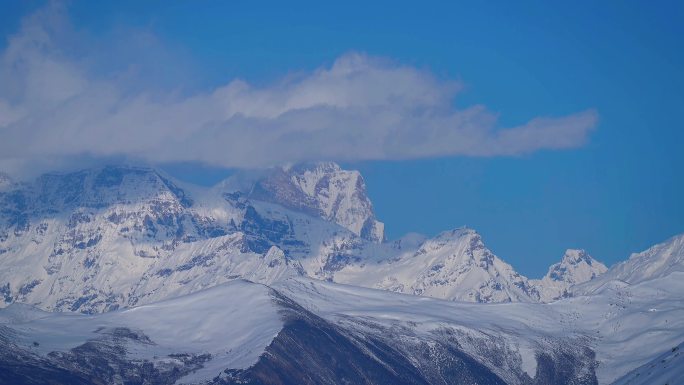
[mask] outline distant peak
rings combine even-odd
[[[562,258],[562,262],[565,262],[574,265],[578,264],[582,262],[585,262],[590,265],[596,261],[583,249],[567,249],[564,254]]]
[[[355,170],[345,170],[333,162],[307,162],[271,169],[253,181],[248,194],[250,198],[275,203],[279,205],[333,222],[370,241],[377,242],[384,241],[384,224],[376,219],[371,202],[367,195],[365,183],[360,173]]]
[[[456,228],[450,230],[444,231],[440,233],[435,237],[438,239],[454,239],[461,238],[467,236],[478,238],[481,238],[478,232],[473,229],[464,226]]]
[[[562,281],[573,284],[584,282],[604,273],[608,268],[596,260],[583,249],[567,249],[560,262],[553,265],[549,268],[546,278],[555,281]]]
[[[673,236],[666,240],[660,243],[656,244],[645,250],[641,252],[632,254],[629,259],[643,259],[646,257],[651,257],[655,255],[666,254],[672,254],[681,255],[684,248],[684,233],[683,233]]]

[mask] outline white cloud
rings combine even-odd
[[[598,120],[595,111],[586,111],[558,118],[533,118],[526,125],[510,128],[497,127],[497,116],[481,105],[457,110],[452,102],[460,87],[458,82],[441,80],[426,71],[358,53],[349,53],[338,58],[332,65],[257,88],[242,80],[234,80],[207,92],[164,95],[152,86],[146,89],[124,80],[126,72],[103,72],[91,66],[103,60],[90,58],[94,51],[72,41],[79,35],[68,23],[65,10],[58,4],[52,4],[25,19],[19,32],[10,38],[0,60],[0,162],[79,156],[100,157],[125,156],[152,162],[181,161],[198,161],[229,167],[258,167],[284,162],[324,159],[339,160],[405,159],[440,156],[505,156],[522,154],[544,149],[561,149],[582,146]]]

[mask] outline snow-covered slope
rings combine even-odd
[[[121,350],[114,359],[148,364],[184,375],[180,383],[207,381],[217,376],[226,368],[246,368],[252,366],[282,328],[283,324],[272,290],[264,286],[243,281],[234,281],[210,289],[145,306],[111,312],[89,317],[61,313],[42,313],[34,311],[27,318],[27,309],[20,305],[12,305],[0,312],[0,337],[10,338],[12,347],[33,353],[41,358],[56,354],[66,356],[74,349],[91,349],[100,360],[107,360],[108,356],[100,351],[97,346],[91,346],[93,341],[103,345],[121,346]],[[8,341],[3,346],[8,349]]]
[[[350,383],[385,384],[449,384],[471,383],[505,385],[544,384],[595,384],[595,362],[583,334],[570,330],[564,331],[554,310],[535,304],[505,304],[488,307],[443,301],[303,279],[281,280],[275,291],[261,285],[238,281],[157,303],[92,316],[46,313],[15,305],[0,311],[0,376],[18,373],[26,379],[60,368],[59,376],[71,375],[113,384],[134,382],[137,377],[154,383],[271,384],[327,384]],[[68,383],[81,383],[70,378]],[[50,380],[60,383],[59,377]]]
[[[472,229],[462,228],[441,233],[435,238],[426,240],[415,247],[406,247],[387,258],[376,260],[362,259],[357,263],[349,264],[335,273],[333,277],[334,281],[344,283],[399,292],[452,300],[479,302],[535,301],[539,299],[539,294],[526,278],[517,273],[510,265],[504,262],[486,248],[479,234]]]
[[[684,343],[681,343],[660,355],[650,362],[645,364],[629,373],[612,384],[617,385],[641,385],[664,384],[684,384],[684,354],[682,354],[684,347]]]
[[[497,336],[502,344],[511,344],[506,348],[520,355],[521,364],[530,374],[542,359],[534,351],[549,351],[549,347],[537,345],[546,338],[557,341],[563,338],[574,338],[573,347],[587,347],[592,350],[598,363],[595,369],[600,384],[609,384],[633,369],[649,362],[662,353],[669,351],[680,341],[684,341],[684,273],[674,273],[665,277],[626,287],[622,285],[607,285],[594,295],[562,299],[551,304],[516,303],[482,305],[392,294],[351,286],[312,281],[300,278],[277,282],[274,287],[308,308],[335,322],[344,322],[349,317],[359,317],[383,324],[417,328],[426,331],[449,325],[475,340],[484,335]],[[486,362],[488,351],[470,345],[466,350]],[[470,338],[460,338],[462,344]],[[511,370],[502,366],[501,372]]]
[[[607,267],[601,263],[597,261],[583,250],[568,249],[562,258],[561,262],[555,264],[550,267],[547,274],[540,280],[534,280],[530,282],[536,287],[539,292],[543,302],[549,302],[564,297],[569,296],[569,290],[572,286],[589,281],[599,276],[607,271]]]
[[[425,342],[450,341],[457,343],[472,356],[489,367],[508,384],[526,383],[524,379],[528,376],[532,378],[545,370],[538,361],[537,354],[554,351],[558,353],[565,351],[569,356],[591,354],[585,351],[586,343],[581,332],[563,327],[560,315],[545,305],[525,303],[483,304],[448,301],[331,283],[298,278],[278,282],[274,287],[306,308],[333,322],[364,330],[376,330],[400,341],[413,339]],[[593,359],[584,359],[583,364],[593,374]],[[406,335],[410,330],[410,337]]]
[[[446,384],[445,377],[459,383],[526,384],[609,384],[671,349],[672,341],[684,341],[684,273],[677,272],[633,285],[613,280],[590,295],[566,298],[550,304],[526,303],[480,304],[448,301],[315,280],[296,275],[272,281],[273,292],[264,286],[240,281],[216,285],[187,296],[93,316],[66,314],[49,314],[14,304],[0,312],[0,369],[20,370],[24,367],[12,360],[21,357],[31,374],[39,369],[65,367],[84,375],[95,369],[98,375],[125,370],[126,376],[152,366],[161,383],[194,382],[212,378],[212,383],[306,383],[338,383],[341,378],[365,379],[370,383],[385,383],[380,379],[392,378],[392,383]],[[115,369],[99,370],[82,362],[103,362]],[[264,374],[270,378],[287,378],[291,381],[263,382]]]
[[[638,284],[626,289],[622,287],[606,287],[594,296],[562,299],[551,304],[513,303],[484,305],[459,302],[450,302],[422,297],[394,294],[356,287],[296,278],[276,283],[274,288],[327,319],[341,323],[353,323],[353,317],[363,318],[366,327],[372,328],[374,323],[417,331],[423,340],[429,340],[440,327],[458,330],[459,342],[470,353],[486,364],[494,353],[487,346],[509,351],[507,360],[517,359],[518,369],[502,362],[487,364],[509,383],[516,383],[515,374],[519,368],[534,377],[535,369],[544,362],[543,353],[554,350],[553,343],[564,339],[578,355],[584,347],[593,352],[585,363],[596,361],[595,370],[599,384],[609,384],[633,369],[649,362],[662,353],[670,351],[677,341],[684,341],[684,276],[681,272],[666,277]],[[486,335],[493,339],[485,344]],[[543,383],[563,383],[553,381]]]
[[[653,360],[654,358],[670,349],[680,341],[684,340],[684,272],[675,272],[667,276],[631,285],[627,284],[622,281],[609,281],[597,289],[592,295],[567,298],[547,305],[559,312],[563,320],[569,327],[585,331],[594,336],[593,347],[597,354],[597,358],[601,363],[597,369],[597,374],[602,383],[611,383],[631,370]]]
[[[619,263],[613,266],[605,273],[599,277],[584,284],[576,286],[572,291],[577,294],[589,293],[601,287],[611,281],[621,281],[630,284],[634,284],[658,278],[664,277],[674,272],[684,272],[684,234],[680,234],[650,248],[640,253],[632,254],[628,260]]]

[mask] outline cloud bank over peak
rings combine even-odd
[[[98,68],[97,50],[79,40],[79,33],[69,23],[67,10],[58,3],[53,3],[24,19],[18,32],[9,38],[0,58],[0,164],[14,164],[37,159],[84,156],[93,157],[128,157],[153,163],[193,161],[228,167],[261,167],[279,163],[313,160],[354,161],[358,160],[409,159],[440,156],[512,156],[547,149],[566,149],[581,146],[597,123],[597,115],[592,109],[561,117],[534,117],[526,124],[516,127],[498,127],[496,114],[479,105],[463,108],[454,108],[453,99],[461,88],[458,82],[439,79],[428,71],[352,51],[311,72],[288,76],[270,84],[255,86],[238,78],[207,91],[190,93],[172,92],[166,94],[153,87],[132,86],[125,69],[116,71]]]

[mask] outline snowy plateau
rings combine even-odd
[[[569,249],[542,279],[528,279],[487,248],[481,235],[469,228],[450,229],[432,238],[414,234],[387,241],[383,223],[376,218],[361,173],[327,162],[240,172],[211,188],[184,184],[155,169],[116,165],[70,173],[47,173],[28,183],[0,173],[0,384],[594,384],[684,384],[684,233],[608,268],[583,250]]]

